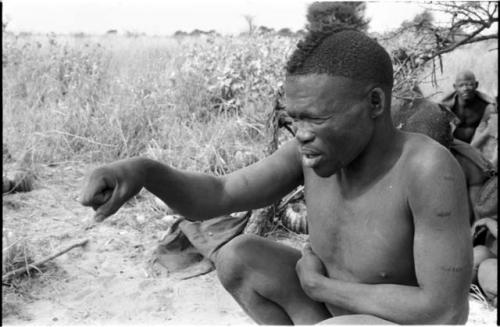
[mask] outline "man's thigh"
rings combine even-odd
[[[395,323],[370,315],[358,314],[353,315],[344,315],[328,319],[323,321],[318,324],[320,325],[391,325]]]
[[[286,245],[260,237],[252,235],[243,235],[234,239],[223,247],[217,257],[217,268],[219,276],[226,288],[231,289],[231,283],[235,283],[234,288],[251,289],[263,297],[275,303],[285,310],[294,324],[312,324],[332,316],[323,304],[312,300],[303,291],[294,268],[301,255],[300,251]],[[230,280],[222,280],[229,277]]]

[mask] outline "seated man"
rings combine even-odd
[[[443,98],[441,102],[453,112],[458,117],[459,121],[454,132],[454,137],[464,142],[469,143],[476,148],[497,168],[497,148],[498,144],[497,119],[498,114],[495,100],[483,93],[477,90],[478,84],[474,74],[470,71],[466,70],[459,73],[453,85],[455,91]]]
[[[299,45],[288,62],[285,83],[287,110],[297,126],[295,139],[286,143],[272,155],[252,165],[220,177],[179,170],[146,158],[131,158],[97,168],[90,176],[82,194],[81,202],[96,209],[95,219],[100,221],[113,214],[128,200],[144,187],[188,219],[202,220],[221,215],[270,205],[300,185],[304,185],[308,213],[309,243],[302,252],[280,243],[252,235],[241,235],[231,240],[218,251],[215,259],[218,276],[222,284],[247,313],[258,323],[275,325],[329,323],[464,324],[468,316],[468,293],[472,271],[472,252],[465,179],[460,167],[449,151],[426,136],[399,131],[393,125],[390,113],[393,72],[390,56],[378,43],[361,32],[340,27],[333,31],[311,31]]]

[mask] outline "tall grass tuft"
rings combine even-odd
[[[3,88],[4,104],[4,141],[13,155],[18,157],[29,149],[39,162],[78,160],[89,162],[104,162],[137,155],[149,155],[177,167],[223,173],[242,166],[241,154],[252,153],[255,158],[263,158],[270,135],[266,122],[272,109],[274,94],[284,76],[283,65],[294,44],[292,39],[266,36],[246,38],[219,37],[183,39],[139,37],[135,38],[114,37],[28,36],[23,37],[7,34],[4,38]]]

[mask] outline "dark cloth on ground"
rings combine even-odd
[[[217,251],[225,244],[235,237],[243,232],[250,216],[249,212],[247,214],[235,217],[233,216],[222,216],[203,221],[190,221],[184,218],[177,220],[170,228],[170,232],[164,236],[160,243],[153,253],[153,260],[159,263],[170,272],[178,272],[201,262],[205,261],[205,265],[212,265],[212,270]]]

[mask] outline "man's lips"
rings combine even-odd
[[[317,156],[322,154],[318,151],[313,149],[307,148],[302,148],[300,151],[300,153],[304,156]]]
[[[321,159],[321,155],[322,154],[317,151],[310,149],[301,149],[302,161],[304,166],[312,168],[313,167],[317,165]]]

